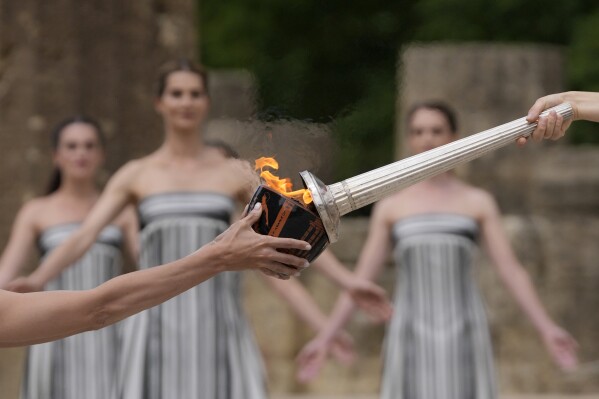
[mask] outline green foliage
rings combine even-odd
[[[257,2],[235,0],[226,2],[203,0],[201,4],[201,50],[203,62],[210,67],[244,67],[256,74],[260,92],[260,110],[265,118],[274,116],[296,118],[321,122],[331,122],[341,149],[338,159],[337,174],[342,178],[391,161],[395,96],[396,59],[399,46],[408,40],[411,34],[409,20],[412,5],[410,1],[400,0],[390,3],[385,1],[353,2],[334,0],[323,2],[312,0],[283,2],[268,0]]]
[[[572,40],[569,49],[569,76],[572,89],[590,91],[599,91],[599,9],[594,12],[581,17],[578,22],[574,27]],[[576,144],[581,144],[590,143],[599,144],[599,137],[597,125],[589,122],[577,122],[573,127],[573,131],[571,135],[571,141]]]
[[[264,118],[282,117],[331,122],[341,149],[337,162],[337,176],[346,177],[392,161],[396,66],[399,47],[413,41],[462,41],[539,42],[565,45],[569,56],[570,86],[576,89],[599,90],[599,4],[594,0],[577,0],[545,2],[526,0],[398,0],[344,1],[288,0],[202,0],[199,5],[201,54],[204,63],[213,68],[228,67],[247,68],[256,75],[259,86],[260,110]],[[588,130],[597,128],[578,124],[572,138],[575,143],[599,139],[597,133],[589,135]]]
[[[577,17],[586,7],[583,1],[558,1],[502,0],[485,1],[481,0],[421,0],[416,2],[417,27],[413,39],[425,41],[437,40],[464,41],[474,40],[479,41],[521,42],[528,41],[567,44],[569,39],[571,28]]]

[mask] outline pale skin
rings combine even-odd
[[[114,323],[143,310],[157,305],[224,271],[239,271],[252,267],[256,269],[271,268],[273,263],[287,261],[277,249],[309,249],[309,244],[300,240],[262,236],[255,233],[250,226],[259,219],[262,210],[258,206],[247,216],[232,225],[212,242],[186,257],[171,263],[119,276],[91,290],[81,291],[57,291],[21,294],[0,290],[0,347],[21,346],[51,341],[82,332],[99,329]]]
[[[96,176],[104,158],[102,146],[94,127],[85,123],[76,122],[68,125],[62,130],[57,147],[53,152],[54,166],[60,170],[62,178],[61,184],[56,191],[48,195],[31,200],[24,205],[16,217],[8,243],[0,258],[0,288],[4,288],[12,280],[19,275],[29,257],[36,249],[36,241],[42,231],[56,225],[82,222],[100,195],[96,185]],[[124,248],[131,259],[137,259],[138,227],[136,215],[132,208],[128,207],[111,222],[123,231]]]
[[[553,94],[539,98],[532,106],[527,115],[528,122],[534,122],[538,121],[538,126],[532,134],[532,138],[536,141],[540,141],[544,139],[551,140],[557,140],[563,137],[568,129],[575,120],[585,120],[595,122],[599,122],[599,93],[571,91],[567,92]],[[540,117],[541,112],[549,108],[566,102],[571,104],[573,111],[573,118],[564,121],[563,117],[552,112],[547,117]],[[524,145],[528,139],[521,138],[517,141],[519,145]]]
[[[521,265],[513,251],[502,225],[500,212],[492,196],[485,191],[466,184],[451,173],[446,173],[410,187],[377,203],[371,218],[368,236],[359,258],[356,273],[363,278],[373,280],[377,278],[392,248],[390,239],[392,226],[398,220],[412,215],[436,213],[445,213],[465,215],[475,219],[480,227],[482,245],[502,282],[532,323],[556,364],[565,369],[571,369],[577,365],[576,349],[577,345],[573,338],[553,321],[543,306],[526,271]],[[342,294],[336,304],[326,327],[310,342],[306,345],[298,357],[299,368],[298,377],[302,382],[315,378],[326,359],[331,336],[347,322],[353,310],[353,305],[347,296]],[[420,109],[411,118],[409,129],[409,144],[413,153],[419,153],[448,143],[455,138],[445,117],[438,110]]]
[[[127,206],[134,206],[142,199],[151,195],[168,192],[217,192],[246,204],[260,181],[248,162],[224,157],[221,152],[204,146],[198,133],[209,108],[209,100],[201,78],[193,72],[177,71],[168,76],[165,91],[155,100],[155,108],[164,120],[165,141],[157,151],[143,158],[129,162],[115,173],[79,230],[61,246],[55,249],[31,276],[14,280],[8,288],[17,291],[37,291],[64,269],[82,256],[93,243],[100,231]],[[375,314],[389,313],[390,305],[383,291],[371,282],[343,277],[339,278],[352,293],[354,298],[367,309],[376,309]],[[308,265],[305,260],[289,255],[281,254],[279,262],[272,262],[261,269],[266,275],[287,280]],[[288,292],[292,289],[299,294],[282,298],[297,301],[291,304],[294,309],[304,309],[300,314],[308,323],[324,316],[318,308],[310,305],[309,295],[297,281],[289,281],[290,286],[280,292]],[[310,309],[310,315],[306,316],[306,309]]]

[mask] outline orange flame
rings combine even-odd
[[[309,190],[303,189],[293,191],[293,184],[289,178],[280,178],[269,171],[263,169],[267,167],[275,170],[279,170],[279,165],[275,158],[271,157],[262,157],[255,160],[255,170],[260,170],[260,176],[268,187],[285,196],[290,197],[296,200],[301,201],[306,205],[312,202],[312,196]]]

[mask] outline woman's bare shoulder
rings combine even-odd
[[[376,203],[373,209],[373,217],[377,218],[380,221],[385,221],[390,223],[401,215],[404,211],[402,207],[410,197],[410,192],[404,189],[381,200]]]
[[[27,201],[22,205],[18,212],[17,219],[21,221],[27,221],[35,224],[43,218],[43,215],[48,214],[56,200],[54,193],[48,195],[34,198]]]
[[[142,174],[145,171],[151,166],[154,160],[149,156],[142,158],[131,160],[126,163],[117,170],[114,174],[110,180],[114,184],[124,184],[130,187]]]
[[[464,198],[465,202],[470,209],[481,215],[498,212],[497,204],[495,198],[492,193],[480,187],[472,185],[466,183],[462,183],[462,189],[464,193]]]
[[[130,160],[125,163],[117,172],[134,173],[139,171],[144,168],[149,166],[154,163],[158,162],[156,155],[152,154],[143,157]]]

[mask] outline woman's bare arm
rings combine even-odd
[[[355,272],[358,277],[363,278],[370,281],[375,280],[380,273],[383,265],[388,256],[390,248],[389,229],[389,225],[386,215],[386,208],[390,202],[383,201],[375,206],[370,222],[369,230],[367,238],[359,257]],[[354,305],[349,294],[342,292],[330,316],[326,327],[321,333],[321,339],[330,340],[347,322],[354,308]]]
[[[331,251],[327,249],[312,263],[313,267],[320,271],[332,281],[347,292],[354,303],[364,311],[368,313],[373,320],[378,321],[384,321],[390,318],[392,310],[392,306],[388,298],[384,289],[366,278],[359,277],[344,266]]]
[[[551,319],[538,296],[529,275],[520,263],[514,253],[502,225],[499,210],[493,198],[485,193],[480,195],[478,202],[483,210],[481,221],[484,245],[501,279],[516,301],[528,317],[543,339],[548,350],[559,365],[564,368],[573,368],[576,364],[576,342]]]
[[[25,264],[34,246],[37,232],[36,227],[35,220],[39,206],[38,200],[33,200],[22,207],[18,213],[13,225],[8,242],[0,258],[0,289],[6,287],[10,281],[17,277],[22,268]]]
[[[329,351],[333,337],[345,326],[354,309],[354,304],[349,294],[342,293],[336,303],[326,325],[315,338],[305,345],[298,357],[297,361],[299,365],[298,378],[301,382],[313,379],[323,366]],[[383,200],[375,206],[370,222],[368,237],[359,257],[355,273],[359,277],[369,280],[374,280],[380,272],[390,250],[389,229],[389,223],[386,215],[391,201]]]
[[[133,161],[123,167],[111,178],[102,194],[84,221],[81,227],[62,244],[50,253],[41,264],[29,277],[18,279],[9,285],[9,289],[19,291],[34,291],[41,290],[45,284],[55,277],[65,268],[77,261],[92,246],[101,230],[114,220],[133,199],[132,186],[135,178],[141,167],[140,161]]]
[[[263,276],[264,281],[277,293],[279,297],[286,301],[295,314],[311,328],[316,334],[326,327],[327,317],[315,300],[300,282],[294,279],[287,281],[283,281],[269,277]],[[331,340],[331,349],[332,353],[341,363],[348,364],[354,359],[353,339],[344,331],[339,330]]]
[[[0,346],[18,346],[54,340],[85,331],[98,329],[114,323],[128,316],[158,304],[174,296],[215,275],[220,271],[213,248],[207,248],[193,258],[185,258],[167,265],[127,274],[115,278],[94,289],[87,291],[57,291],[23,294],[0,291]]]
[[[283,281],[269,277],[263,275],[263,279],[268,286],[280,297],[285,300],[297,316],[304,322],[315,332],[317,332],[326,325],[327,318],[322,311],[314,299],[297,280],[291,279],[288,281]]]
[[[259,207],[246,217],[232,226],[212,242],[187,257],[168,264],[119,276],[91,290],[74,292],[58,291],[24,294],[18,294],[0,290],[0,346],[17,346],[50,341],[81,332],[105,327],[133,314],[163,302],[187,290],[222,271],[229,270],[233,271],[251,268],[264,268],[273,269],[278,273],[290,275],[305,264],[304,259],[280,253],[277,249],[293,249],[306,250],[309,244],[298,240],[260,236],[251,229],[251,225],[259,218],[261,211]]]
[[[128,206],[125,210],[123,216],[123,225],[124,253],[128,256],[129,260],[136,264],[139,256],[140,248],[139,236],[140,230],[139,220],[134,208],[134,206]]]

